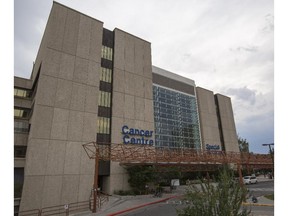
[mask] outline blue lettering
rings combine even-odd
[[[129,136],[128,135],[124,135],[123,138],[123,143],[125,144],[129,144],[130,142]]]
[[[218,145],[214,145],[206,144],[206,149],[209,150],[220,150],[220,146]]]
[[[124,125],[122,128],[122,133],[124,134],[128,134],[128,129],[129,129],[127,125]]]
[[[145,139],[145,137],[152,137],[153,131],[145,130],[140,129],[130,128],[126,125],[125,124],[122,128],[122,131],[123,137],[122,137],[124,145],[125,144],[138,144],[153,145],[154,143],[154,141],[153,140]],[[135,138],[134,136],[139,136]]]

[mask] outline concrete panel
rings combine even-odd
[[[63,53],[62,52],[60,65],[59,78],[60,78],[68,80],[73,80],[74,70],[75,60],[75,56],[70,55]]]
[[[98,101],[99,89],[98,87],[88,86],[87,84],[86,88],[86,92],[85,105],[85,112],[98,113]]]
[[[95,20],[92,20],[91,25],[91,29],[90,46],[90,60],[100,63],[101,61],[101,50],[102,46],[103,28],[103,23],[99,22]]]
[[[64,167],[64,161],[65,155],[66,143],[65,141],[51,140],[50,141],[47,154],[47,162],[46,175],[60,175],[63,173]]]
[[[78,37],[77,52],[77,56],[87,59],[89,59],[90,49],[90,45],[91,27],[91,18],[88,17],[84,15],[80,14],[79,33]]]
[[[60,70],[60,66],[61,52],[54,50],[50,49],[46,49],[45,56],[41,65],[41,74],[47,75],[49,76],[58,77],[59,72]]]
[[[125,40],[124,44],[125,48],[125,71],[132,72],[130,73],[135,73],[134,68],[135,63],[134,42],[134,37],[128,34],[125,34]]]
[[[42,207],[46,207],[55,206],[60,204],[61,191],[62,185],[62,176],[45,176],[43,192],[45,195],[44,197],[43,195],[42,206]]]
[[[78,201],[77,198],[78,193],[80,176],[78,175],[64,175],[63,178],[62,185],[61,202],[60,202],[61,204],[77,202]]]
[[[78,197],[78,202],[85,201],[89,199],[90,198],[91,190],[93,187],[93,185],[94,175],[81,175],[80,178],[79,190]]]
[[[133,94],[138,97],[144,98],[145,93],[144,86],[144,80],[142,79],[143,77],[135,75],[134,74],[134,79],[133,88],[134,86]],[[152,86],[151,87],[152,89]]]
[[[72,55],[76,55],[77,44],[78,40],[79,26],[80,18],[80,14],[74,11],[70,10],[68,10],[67,14],[67,18],[66,20],[64,36],[65,40],[63,40],[63,52],[68,53]]]
[[[82,84],[74,83],[73,82],[72,91],[72,96],[70,108],[72,110],[84,111],[85,104],[86,86]]]
[[[81,154],[81,158],[80,173],[81,175],[85,174],[83,175],[90,175],[94,174],[95,165],[95,161],[94,159],[90,159],[87,154],[83,147],[82,146]]]
[[[15,145],[20,146],[27,146],[28,140],[28,132],[27,134],[25,133],[14,133],[14,145],[17,146]]]
[[[27,108],[31,108],[31,102],[30,100],[26,100],[22,98],[20,98],[14,97],[14,107],[20,107]]]
[[[57,87],[57,83],[58,79],[53,77],[47,76],[42,75],[39,80],[39,84],[37,90],[36,103],[42,105],[54,106],[55,100],[56,91]]]
[[[149,43],[144,43],[144,58],[143,63],[144,63],[143,67],[144,71],[143,75],[148,78],[152,79],[152,70],[151,53],[151,44]]]
[[[97,114],[90,113],[86,113],[85,112],[84,117],[83,134],[82,141],[87,142],[96,141],[97,123]]]
[[[239,147],[238,143],[236,130],[233,112],[232,107],[231,100],[229,97],[218,94],[216,94],[217,99],[218,101],[218,105],[220,116],[224,141],[225,150],[228,151],[232,151],[239,152]]]
[[[150,122],[154,122],[154,114],[153,101],[148,99],[144,99],[145,103],[145,121]]]
[[[58,79],[58,83],[56,92],[55,103],[55,107],[63,108],[65,109],[69,109],[70,107],[71,100],[72,94],[72,81],[65,80],[61,79]]]
[[[138,77],[132,73],[128,72],[125,71],[124,77],[125,81],[125,92],[126,94],[135,95],[134,91],[135,87],[136,80]]]
[[[125,67],[125,47],[124,43],[125,39],[125,35],[124,32],[118,29],[115,29],[114,32],[114,42],[115,40],[114,47],[114,67],[116,68],[124,71]]]
[[[67,140],[67,135],[69,116],[69,110],[57,108],[55,108],[52,122],[51,137],[51,139]]]
[[[152,79],[143,78],[144,83],[144,87],[143,92],[144,90],[144,96],[146,99],[150,99],[153,100],[153,84]]]
[[[123,143],[121,130],[124,124],[124,120],[123,118],[113,117],[112,116],[112,121],[113,123],[111,127],[111,141],[112,145],[114,143],[118,144],[116,143]]]
[[[124,94],[117,92],[113,92],[112,97],[112,105],[113,103],[112,110],[112,116],[120,117],[124,117],[124,110],[123,108],[125,103]]]
[[[31,109],[31,107],[32,101],[30,100],[19,98],[15,98],[14,96],[14,107],[19,107]]]
[[[131,189],[129,185],[128,180],[129,176],[125,168],[121,167],[118,162],[111,162],[111,167],[110,184],[110,193],[114,193],[115,191],[124,190],[124,191],[127,190]]]
[[[28,146],[26,155],[26,159],[25,176],[34,175],[34,176],[39,175],[43,175],[46,173],[47,159],[49,144],[49,140],[39,139],[31,139]]]
[[[125,80],[124,71],[120,70],[121,69],[114,68],[113,75],[113,91],[115,91],[119,92],[124,93],[125,89]]]
[[[69,121],[68,128],[68,140],[73,141],[82,141],[83,128],[84,120],[84,113],[82,112],[74,111],[70,111]]]
[[[135,118],[136,120],[140,120],[144,121],[145,119],[145,103],[143,99],[144,98],[135,97],[135,114],[136,112]]]
[[[14,168],[24,168],[26,163],[26,159],[24,158],[15,158],[14,156]]]
[[[20,211],[35,209],[39,209],[43,206],[41,206],[43,194],[44,178],[44,176],[25,176],[24,184],[22,194],[20,207]]]
[[[14,86],[16,87],[20,87],[28,89],[31,89],[32,87],[32,80],[20,77],[18,77],[14,76]]]
[[[135,73],[136,73],[141,76],[143,76],[144,72],[144,68],[143,64],[144,65],[143,61],[144,57],[144,42],[141,40],[137,38],[134,38],[135,44]]]
[[[46,29],[47,33],[45,33],[45,38],[47,41],[47,46],[50,48],[57,50],[62,50],[63,41],[64,37],[65,24],[67,15],[67,8],[63,6],[59,5],[53,7],[48,21],[47,27]]]
[[[76,57],[75,64],[75,69],[73,79],[76,83],[77,82],[85,84],[88,82],[88,75],[89,61],[85,59]]]
[[[64,174],[79,174],[80,172],[80,165],[81,155],[81,151],[83,151],[82,143],[80,142],[67,142],[66,148],[65,159],[64,170]]]
[[[124,97],[124,117],[130,119],[135,119],[135,97],[130,95],[125,94]]]
[[[29,137],[32,138],[38,138],[49,139],[50,137],[51,132],[52,120],[54,110],[53,107],[42,106],[40,105],[35,105],[34,109],[33,116]]]
[[[121,143],[123,143],[122,136],[123,138],[122,131],[122,126],[125,125],[126,125],[131,128],[135,128],[136,126],[136,122],[138,122],[134,119],[129,119],[125,118],[123,121],[123,124],[119,127],[118,132],[119,134],[120,132],[121,138]]]
[[[98,88],[99,84],[99,77],[101,68],[100,64],[92,61],[89,62],[88,71],[88,79],[87,84],[93,86],[97,86]]]

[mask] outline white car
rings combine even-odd
[[[257,178],[254,176],[244,176],[243,179],[243,183],[246,184],[256,184],[257,182]]]

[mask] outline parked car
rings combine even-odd
[[[256,176],[244,176],[243,179],[243,183],[246,184],[256,184],[257,183],[257,179]]]

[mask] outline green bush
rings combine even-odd
[[[185,208],[177,211],[179,216],[214,216],[245,216],[250,215],[250,210],[248,211],[246,207],[241,206],[247,194],[247,190],[239,185],[239,183],[235,182],[233,172],[226,168],[221,171],[219,175],[219,179],[217,184],[212,183],[209,181],[202,179],[200,185],[191,184],[188,189],[185,197],[185,201],[190,204]]]

